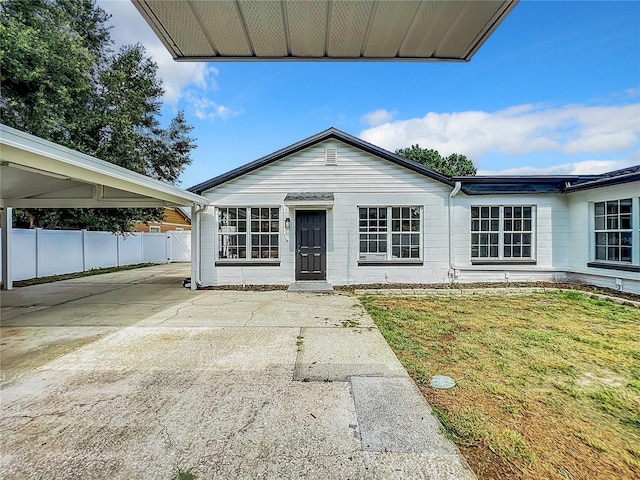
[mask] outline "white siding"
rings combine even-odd
[[[217,206],[277,206],[281,208],[280,236],[280,266],[215,266],[217,225],[214,208],[202,215],[202,281],[204,285],[245,284],[289,284],[295,280],[295,207],[290,209],[283,204],[286,193],[303,192],[334,192],[335,204],[327,212],[327,281],[335,285],[374,283],[436,283],[447,282],[448,262],[448,229],[447,200],[451,187],[337,141],[323,142],[202,193]],[[423,265],[358,266],[358,206],[400,206],[419,206],[423,207],[422,224],[422,245]],[[338,148],[338,165],[326,165],[324,154],[325,146]],[[292,220],[291,228],[285,232],[284,221],[288,217]]]
[[[453,200],[453,230],[454,234],[453,251],[454,267],[457,272],[457,281],[462,283],[479,282],[514,282],[537,281],[555,281],[564,279],[567,266],[568,245],[567,228],[567,201],[562,195],[484,195],[470,196],[460,193]],[[511,265],[507,264],[485,265],[473,265],[471,259],[471,206],[482,206],[484,205],[498,206],[521,205],[531,205],[535,207],[534,238],[535,264]]]
[[[204,193],[208,198],[223,199],[238,194],[267,194],[272,193],[284,196],[288,192],[318,192],[327,191],[337,193],[390,193],[421,192],[433,190],[439,192],[450,191],[449,187],[389,162],[337,141],[326,141],[313,146],[214,188],[210,193]],[[325,165],[324,147],[338,148],[338,165]]]
[[[578,281],[594,284],[614,289],[618,288],[616,280],[622,281],[622,290],[640,294],[640,273],[589,267],[587,263],[594,260],[593,204],[597,202],[630,198],[638,198],[640,194],[640,184],[636,182],[621,185],[591,189],[567,195],[569,210],[569,242],[571,246],[569,252],[567,269],[571,272],[571,278]],[[640,210],[636,206],[640,203],[636,199],[633,213],[635,229],[633,235],[635,239],[635,261],[640,262],[638,258],[640,247],[640,229],[639,225],[640,217]]]
[[[504,194],[468,196],[461,192],[452,199],[453,228],[449,237],[449,195],[453,188],[336,140],[327,140],[227,182],[204,193],[216,207],[252,207],[267,206],[280,208],[280,264],[272,266],[216,266],[217,232],[216,209],[212,208],[203,214],[201,237],[201,270],[203,285],[248,284],[290,284],[295,278],[295,208],[283,205],[286,193],[332,192],[335,198],[334,207],[327,209],[327,281],[335,285],[391,283],[503,282],[562,281],[568,278],[616,288],[616,279],[622,279],[624,290],[640,293],[640,273],[587,268],[590,257],[592,202],[637,196],[640,190],[637,183],[570,194]],[[471,205],[531,205],[535,207],[534,235],[535,263],[478,265],[471,262]],[[420,206],[422,210],[422,265],[385,264],[381,265],[358,265],[359,245],[358,206]],[[326,165],[325,147],[338,149],[337,165]],[[285,231],[284,218],[291,218],[291,228]],[[639,207],[633,212],[637,223],[640,216]]]

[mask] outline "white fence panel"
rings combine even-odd
[[[167,243],[166,234],[162,233],[144,233],[139,235],[142,239],[143,245],[143,254],[142,263],[163,263],[168,261],[167,248]]]
[[[142,236],[134,235],[129,235],[125,236],[118,236],[119,260],[120,265],[130,265],[142,263]]]
[[[106,268],[118,266],[117,243],[119,236],[106,232],[85,231],[85,269],[88,270],[102,268]]]
[[[37,277],[36,252],[36,230],[12,230],[11,246],[12,250],[11,255],[11,263],[13,280],[22,280]]]
[[[163,233],[148,233],[130,234],[125,237],[107,232],[28,229],[12,229],[11,253],[12,280],[16,281],[39,277],[86,271],[93,269],[144,263],[187,262],[191,261],[191,231],[179,231]]]
[[[168,257],[171,262],[189,262],[191,259],[191,231],[169,231],[168,234],[170,242],[170,254]]]
[[[83,271],[84,267],[83,254],[83,246],[82,231],[77,231],[39,230],[37,250],[38,274],[39,277],[55,275]]]

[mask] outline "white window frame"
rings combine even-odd
[[[280,231],[282,223],[280,206],[264,205],[262,206],[239,206],[217,207],[216,212],[217,231],[216,240],[216,263],[279,263],[281,246]],[[222,216],[230,211],[235,211],[236,219],[226,219]],[[221,255],[225,248],[230,252],[227,256]],[[267,210],[267,218],[262,218],[263,210]],[[258,217],[253,218],[254,210],[258,210]],[[234,243],[230,241],[231,237],[238,238]],[[240,215],[240,211],[244,211],[244,219]],[[268,256],[263,256],[266,251]]]
[[[161,227],[159,226],[149,226],[149,233],[161,233]]]
[[[640,222],[639,199],[636,197],[625,197],[593,202],[592,214],[591,233],[592,242],[591,247],[590,257],[594,262],[607,264],[620,265],[638,265],[640,261],[638,250],[640,250]],[[610,244],[611,234],[616,235],[621,235],[628,232],[631,236],[631,242],[628,246],[631,250],[630,260],[614,259],[610,258],[610,249],[617,250],[621,258],[621,245],[614,242]],[[631,201],[631,206],[628,228],[622,228],[622,217],[627,215],[620,212],[620,201]],[[609,213],[609,204],[617,204],[617,211],[614,213]],[[598,249],[604,249],[604,258],[598,258]],[[598,207],[601,203],[604,208],[603,213],[599,214]],[[605,241],[604,245],[598,241],[599,237]],[[601,224],[598,219],[602,219]]]
[[[537,241],[537,209],[535,204],[473,204],[469,208],[470,228],[470,258],[472,264],[502,263],[521,264],[536,263]],[[526,246],[530,246],[530,256],[509,256],[505,255],[505,248],[522,248]],[[513,243],[513,235],[523,236],[530,235],[530,243]],[[524,215],[524,208],[531,208],[531,216],[528,220]],[[480,256],[482,246],[489,250],[487,256]],[[473,212],[475,208],[479,209],[479,217],[474,219]],[[505,209],[512,209],[511,218],[505,215]],[[515,209],[522,209],[520,217],[515,217]],[[488,209],[489,217],[482,217],[483,209]],[[530,229],[525,229],[524,223],[530,219]],[[515,228],[516,221],[524,222],[520,228]],[[488,230],[482,230],[484,221],[488,222]],[[487,242],[482,242],[482,235],[488,235]],[[477,244],[478,250],[478,255],[474,256],[474,248]],[[492,242],[491,235],[497,236],[497,242]],[[507,235],[511,235],[511,242],[505,242]],[[479,236],[478,242],[474,242],[474,234]],[[507,222],[511,222],[511,229],[506,229]],[[496,249],[497,255],[491,255],[492,249]],[[474,229],[474,222],[478,222],[478,228]],[[494,215],[496,208],[498,216]]]
[[[359,265],[382,263],[389,264],[414,264],[423,262],[423,228],[424,208],[419,205],[358,205],[357,210],[358,232],[357,240],[358,260]],[[394,249],[399,248],[408,248],[417,247],[418,257],[408,257],[394,256]],[[381,211],[385,211],[385,219],[379,218],[373,219],[369,217],[370,213],[377,210],[377,217]],[[363,242],[368,246],[374,246],[370,252],[368,247],[364,252],[362,248]],[[367,218],[362,220],[361,215],[362,210],[367,210]],[[411,217],[413,211],[417,211],[418,215],[417,219]],[[409,230],[401,229],[408,222]],[[409,214],[408,218],[403,218],[403,213]],[[399,217],[393,217],[396,209]],[[412,242],[417,238],[417,245]],[[408,213],[403,211],[403,209],[409,209]],[[400,229],[393,229],[400,226]]]

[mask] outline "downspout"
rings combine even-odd
[[[192,207],[192,227],[191,250],[191,290],[195,291],[201,283],[200,260],[200,227],[201,223],[200,214],[204,212],[208,209],[208,205],[202,205],[194,204]]]
[[[449,264],[449,279],[450,283],[453,283],[455,276],[455,260],[453,252],[454,236],[453,222],[454,218],[453,211],[453,199],[459,192],[461,188],[461,181],[456,181],[453,189],[449,196],[448,203],[448,212],[449,246],[448,250]]]

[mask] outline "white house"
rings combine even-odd
[[[210,200],[210,208],[201,214],[199,280],[203,286],[256,284],[287,285],[310,281],[338,285],[389,283],[416,284],[470,282],[562,281],[575,280],[640,293],[640,166],[597,176],[509,177],[449,177],[332,128],[189,189]]]

